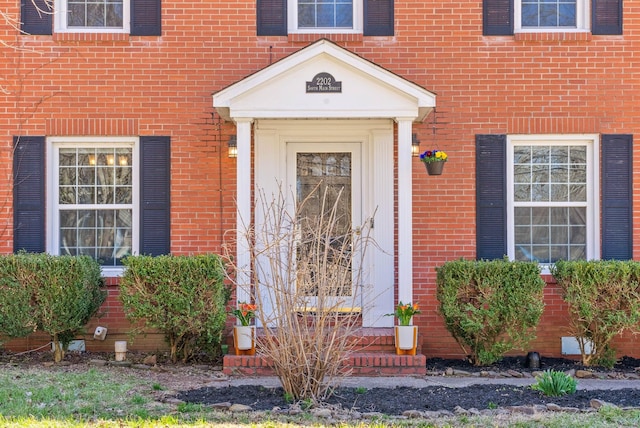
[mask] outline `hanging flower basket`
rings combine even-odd
[[[426,168],[429,175],[441,175],[442,173],[445,162],[443,161],[437,161],[435,162],[425,163]]]
[[[444,151],[436,150],[428,150],[420,154],[420,160],[424,163],[426,168],[429,175],[441,175],[443,170],[444,164],[447,160],[448,156]]]

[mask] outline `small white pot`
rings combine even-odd
[[[396,348],[403,350],[411,350],[415,348],[417,343],[417,326],[395,326],[396,332],[395,336],[396,340]]]
[[[254,346],[255,326],[234,326],[234,337],[236,349],[241,350],[251,350]]]

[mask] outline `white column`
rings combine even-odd
[[[412,158],[411,150],[412,134],[412,124],[413,118],[396,118],[398,126],[398,244],[398,299],[404,303],[412,302],[413,296],[413,282],[412,260],[413,256],[412,243]]]
[[[236,294],[238,303],[244,301],[249,302],[251,299],[251,279],[250,270],[251,266],[250,247],[250,243],[248,240],[248,232],[251,226],[251,126],[253,119],[250,118],[246,119],[236,119],[237,137],[237,157],[236,172],[237,190],[236,194],[237,212],[237,223],[236,227],[237,247],[236,263],[238,268],[236,279],[238,286]]]

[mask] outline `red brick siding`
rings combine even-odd
[[[94,34],[56,34],[52,36],[21,36],[4,22],[0,22],[0,39],[26,48],[16,51],[0,45],[0,84],[9,93],[0,95],[0,212],[2,236],[0,252],[12,251],[11,137],[15,135],[170,135],[172,139],[171,178],[172,253],[220,252],[230,237],[224,234],[235,227],[235,161],[227,157],[226,140],[236,131],[231,123],[221,123],[213,113],[211,94],[324,36],[437,94],[437,113],[434,135],[432,117],[414,128],[424,149],[433,147],[447,151],[450,157],[442,177],[428,177],[419,161],[414,161],[414,299],[423,306],[423,314],[415,321],[429,333],[423,335],[423,351],[430,356],[460,355],[460,350],[442,326],[434,294],[435,267],[447,260],[475,257],[475,212],[474,135],[489,133],[630,133],[640,142],[640,56],[640,9],[630,0],[624,2],[624,36],[592,36],[586,33],[535,34],[493,37],[482,37],[482,2],[469,0],[441,3],[395,0],[395,37],[363,37],[359,35],[294,35],[287,37],[255,37],[255,0],[185,2],[169,0],[163,2],[163,35],[158,37]],[[546,312],[533,347],[544,353],[559,354],[559,336],[565,334],[565,307],[553,286],[545,291]],[[105,307],[109,311],[99,322],[109,327],[109,340],[126,329],[113,286]],[[621,354],[638,355],[635,337],[627,335],[615,342]],[[20,9],[18,0],[0,0],[0,8],[16,16]],[[640,224],[640,211],[635,211],[634,236]],[[635,206],[640,206],[640,190],[635,190]],[[131,346],[142,346],[148,339],[140,338]],[[633,255],[640,256],[637,239]]]

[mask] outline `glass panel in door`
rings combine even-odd
[[[330,153],[296,153],[296,203],[300,208],[298,212],[301,233],[298,248],[298,269],[300,273],[298,284],[303,294],[309,296],[317,296],[319,292],[325,292],[327,296],[352,296],[352,263],[351,259],[352,233],[352,201],[351,174],[352,152],[332,152]],[[314,278],[321,274],[317,271],[324,267],[327,271],[322,275],[330,275],[331,279],[320,281],[324,284],[329,284],[330,288],[320,291]],[[324,236],[314,236],[321,230]],[[303,271],[305,279],[301,278]]]
[[[295,202],[298,208],[299,238],[297,249],[297,287],[302,294],[308,296],[307,304],[315,308],[319,296],[326,297],[335,304],[347,310],[362,306],[357,295],[358,284],[354,284],[359,265],[357,247],[354,243],[354,227],[360,224],[360,145],[356,143],[318,143],[289,143],[290,170],[289,181],[295,188]]]

